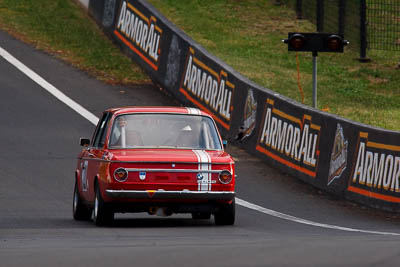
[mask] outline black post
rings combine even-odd
[[[324,28],[324,0],[317,0],[317,11],[316,9],[317,17],[317,32],[323,32]]]
[[[297,19],[301,19],[303,18],[302,14],[303,16],[302,11],[302,0],[297,0],[296,3],[296,9],[297,15]]]
[[[368,62],[372,61],[367,57],[367,10],[366,0],[360,0],[360,56],[359,61],[362,62]]]
[[[339,3],[339,34],[343,35],[344,36],[345,27],[346,7],[346,0],[340,0]]]
[[[313,59],[313,71],[312,75],[313,91],[313,98],[312,102],[313,108],[317,108],[317,59],[318,53],[317,51],[313,51],[312,53]]]

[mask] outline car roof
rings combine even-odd
[[[115,114],[116,115],[126,114],[137,113],[157,113],[182,114],[199,115],[211,117],[211,115],[196,108],[186,107],[176,107],[154,106],[126,106],[128,107],[123,107],[113,108],[106,110],[106,112],[110,112]]]

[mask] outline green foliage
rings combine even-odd
[[[311,32],[315,31],[315,26],[305,20],[297,20],[293,9],[286,6],[275,6],[273,1],[267,0],[263,1],[253,0],[244,1],[226,0],[187,0],[183,1],[171,0],[150,0],[150,2],[168,18],[209,51],[221,59],[248,78],[261,85],[300,102],[300,95],[297,83],[297,74],[296,53],[287,51],[287,46],[281,42],[290,31]],[[400,70],[396,67],[400,60],[400,54],[370,50],[369,55],[374,61],[370,63],[362,63],[358,61],[358,48],[350,45],[343,54],[325,53],[320,53],[318,57],[318,107],[347,118],[368,124],[390,129],[400,130]],[[312,99],[312,58],[311,53],[299,53],[301,84],[304,90],[306,104],[311,105]]]

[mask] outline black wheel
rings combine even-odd
[[[103,226],[110,225],[112,222],[114,218],[114,213],[107,205],[104,201],[101,195],[101,193],[98,185],[96,183],[95,194],[95,199],[93,211],[93,220],[96,226]]]
[[[196,220],[207,220],[211,218],[211,213],[203,212],[196,212],[192,213],[192,218]]]
[[[82,221],[83,220],[90,220],[91,218],[92,211],[86,206],[83,203],[80,195],[77,181],[76,180],[74,188],[73,203],[73,218],[76,220]]]
[[[227,204],[220,206],[219,211],[214,214],[215,224],[218,225],[233,225],[235,221],[235,200],[234,198],[231,204]]]

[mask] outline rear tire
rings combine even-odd
[[[77,181],[76,180],[74,188],[73,203],[73,217],[74,219],[79,221],[90,220],[91,218],[91,210],[85,205],[84,205],[80,195]]]
[[[232,203],[228,204],[221,205],[219,211],[214,214],[215,224],[218,225],[233,225],[235,221],[235,199],[233,199]]]
[[[110,225],[113,221],[114,217],[114,213],[108,205],[104,201],[101,194],[98,184],[96,184],[95,193],[95,201],[93,211],[93,220],[95,225],[100,226],[106,226]]]

